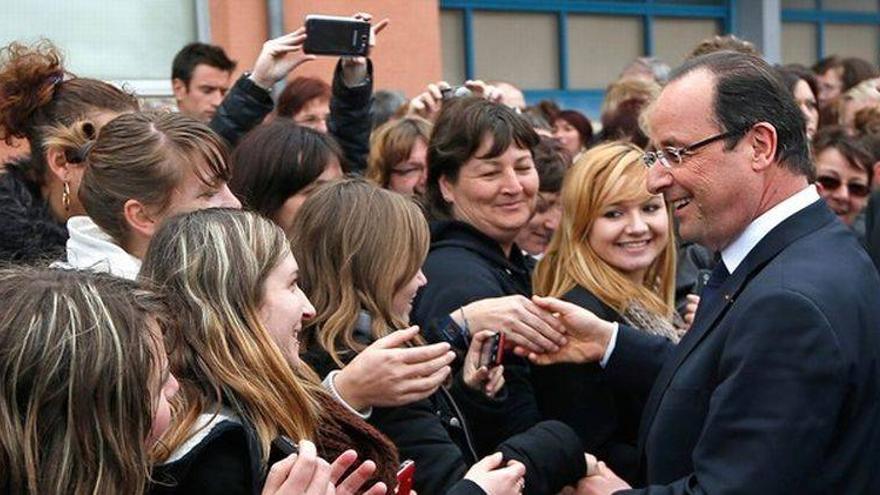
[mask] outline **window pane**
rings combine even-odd
[[[816,28],[815,24],[807,23],[782,23],[781,37],[782,59],[785,64],[796,63],[810,66],[816,62],[817,49],[816,42]]]
[[[616,79],[622,69],[633,60],[642,55],[643,39],[643,25],[640,17],[623,17],[568,15],[568,39],[569,85],[573,88],[603,88]]]
[[[835,0],[830,2],[826,1],[823,5],[823,10],[827,11],[831,10],[836,11],[848,11],[871,12],[878,12],[878,4],[877,0]]]
[[[782,9],[816,9],[816,0],[782,0]]]
[[[878,61],[878,30],[877,26],[861,25],[825,24],[825,53],[829,55],[835,54],[843,56],[861,57],[875,65]]]
[[[41,37],[48,38],[65,50],[68,70],[78,75],[103,79],[169,79],[173,57],[183,45],[196,39],[195,2],[182,0],[152,0],[148,2],[139,2],[112,0],[66,0],[62,2],[51,0],[27,0],[7,3],[0,18],[0,44],[4,45],[14,40],[33,41]]]
[[[699,42],[706,38],[719,34],[720,30],[718,22],[714,19],[689,19],[667,18],[657,18],[654,22],[654,32],[655,54],[660,59],[674,67],[682,62],[687,55],[692,51]]]
[[[443,10],[440,16],[440,25],[443,79],[454,85],[461,84],[466,79],[464,34],[463,29],[463,11]]]
[[[486,80],[503,80],[508,81],[522,88],[533,89],[552,89],[558,87],[558,35],[557,16],[550,14],[527,14],[496,12],[476,12],[474,19],[475,77]]]

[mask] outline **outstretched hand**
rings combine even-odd
[[[587,363],[600,361],[604,355],[609,344],[614,328],[614,324],[601,319],[591,312],[577,305],[551,297],[545,297],[533,296],[532,300],[536,306],[555,315],[567,332],[568,342],[557,350],[544,353],[535,352],[520,346],[515,347],[514,351],[517,355],[526,357],[535,364],[544,365],[564,362],[573,363]]]
[[[277,82],[285,77],[297,67],[309,61],[317,59],[314,55],[307,55],[300,53],[306,38],[305,28],[301,27],[293,32],[265,42],[254,66],[251,78],[258,86],[268,90]]]

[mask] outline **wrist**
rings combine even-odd
[[[370,406],[356,391],[360,388],[351,382],[352,373],[348,367],[345,367],[336,374],[333,378],[333,386],[341,399],[354,409],[360,411],[367,409]]]
[[[247,76],[249,80],[262,89],[268,91],[270,91],[274,83],[266,78],[252,72]]]

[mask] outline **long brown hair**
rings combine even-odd
[[[210,209],[171,218],[157,232],[146,254],[140,276],[165,290],[175,322],[166,334],[171,367],[182,385],[174,401],[178,418],[163,441],[170,454],[188,439],[200,414],[215,412],[228,400],[237,414],[253,423],[262,447],[263,462],[268,459],[270,442],[281,432],[295,439],[314,439],[321,411],[318,403],[313,397],[318,386],[311,381],[298,378],[260,320],[259,311],[264,283],[272,269],[290,252],[285,235],[277,226],[255,214],[222,209]]]
[[[81,119],[93,119],[101,112],[119,113],[137,111],[139,107],[137,100],[132,96],[107,83],[95,79],[79,78],[65,70],[61,52],[49,40],[42,40],[30,46],[14,42],[0,49],[0,138],[10,145],[13,138],[26,138],[32,151],[30,160],[9,165],[19,168],[30,181],[40,185],[44,184],[47,171],[44,143],[47,128],[58,125],[68,126]]]
[[[337,363],[341,365],[340,351],[362,351],[365,346],[354,339],[353,331],[360,311],[364,310],[372,316],[372,335],[378,339],[390,331],[409,325],[392,311],[393,296],[416,275],[426,258],[429,245],[429,233],[427,223],[420,209],[412,200],[394,192],[379,188],[361,179],[348,179],[323,186],[306,201],[297,214],[291,233],[292,249],[301,269],[301,284],[316,309],[317,315],[303,331],[305,346],[316,344],[326,350]]]
[[[158,329],[150,322],[162,314],[162,305],[154,295],[136,288],[135,283],[104,274],[76,271],[28,268],[0,269],[0,299],[9,310],[0,312],[0,421],[0,488],[5,493],[51,494],[144,493],[149,477],[148,437],[150,433],[160,358]]]
[[[191,437],[198,415],[216,413],[224,403],[254,426],[261,446],[263,467],[268,460],[270,443],[278,434],[315,441],[322,456],[331,460],[349,448],[357,449],[361,459],[373,459],[379,467],[375,478],[392,484],[397,466],[396,450],[390,441],[362,420],[346,410],[324,391],[315,373],[302,363],[294,370],[259,319],[264,283],[270,273],[291,252],[286,236],[278,226],[255,213],[238,210],[213,208],[170,218],[157,232],[145,256],[141,277],[152,281],[165,290],[176,321],[166,333],[172,371],[179,377],[181,389],[172,402],[178,417],[164,440],[165,448],[156,455],[164,459]]]
[[[429,141],[432,127],[430,122],[420,117],[413,116],[389,121],[373,131],[370,138],[370,150],[365,178],[383,188],[388,188],[390,181],[392,168],[396,165],[407,160],[418,139],[422,139],[426,146]]]
[[[622,314],[632,301],[638,301],[653,313],[667,318],[671,317],[674,305],[675,273],[675,244],[670,210],[670,231],[666,247],[648,269],[643,286],[635,284],[606,262],[594,251],[587,240],[591,229],[604,208],[614,202],[631,200],[644,201],[651,197],[646,188],[647,170],[642,163],[642,150],[631,143],[613,142],[589,149],[569,171],[564,181],[561,196],[563,211],[561,223],[555,232],[545,255],[536,268],[533,278],[535,294],[559,297],[576,286],[583,287],[598,297],[601,301]]]
[[[227,163],[227,148],[221,139],[205,124],[181,114],[162,111],[122,114],[109,122],[98,132],[94,122],[80,121],[68,127],[61,126],[53,129],[46,141],[47,146],[59,147],[72,163],[83,162],[87,165],[79,191],[79,198],[89,217],[121,245],[125,244],[129,229],[123,212],[125,203],[132,198],[156,209],[156,213],[162,213],[169,206],[174,190],[188,171],[194,170],[200,180],[211,187],[229,179],[230,173]],[[203,161],[207,168],[203,172],[198,164]]]

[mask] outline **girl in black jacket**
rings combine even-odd
[[[385,337],[392,329],[406,326],[415,293],[426,282],[420,268],[428,248],[428,227],[418,207],[411,200],[356,179],[326,185],[306,201],[293,224],[292,249],[302,264],[303,286],[316,306],[318,315],[304,331],[307,358],[322,372],[343,365],[370,342]],[[546,422],[490,448],[517,462],[504,467],[489,464],[490,472],[465,472],[478,458],[478,445],[497,434],[488,428],[481,431],[469,427],[470,418],[462,414],[462,404],[481,415],[482,425],[498,424],[505,413],[506,392],[501,389],[503,368],[477,367],[480,344],[490,335],[489,331],[475,335],[461,368],[448,388],[441,388],[423,400],[393,408],[374,408],[369,421],[393,440],[403,457],[416,462],[415,490],[421,493],[441,494],[461,488],[462,477],[473,481],[489,494],[517,492],[518,478],[525,466],[525,493],[556,493],[567,484],[573,484],[586,472],[583,452],[574,432],[559,422]]]

